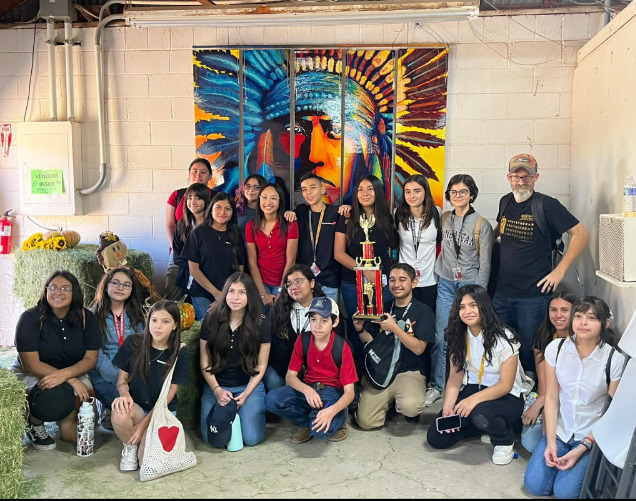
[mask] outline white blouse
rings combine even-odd
[[[420,236],[418,251],[416,256],[413,232],[414,229],[416,239],[419,232],[421,219],[410,220],[405,231],[403,223],[398,223],[398,229],[400,238],[399,257],[399,262],[408,264],[420,272],[417,287],[424,287],[437,284],[437,278],[434,271],[436,258],[437,231],[433,217],[428,227],[422,229]]]

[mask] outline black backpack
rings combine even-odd
[[[365,352],[365,367],[369,382],[373,387],[379,390],[385,389],[392,384],[398,372],[401,363],[402,343],[396,335],[381,330],[364,348]]]
[[[187,190],[187,188],[184,188],[177,190],[176,203],[175,209],[178,207],[184,195]]]
[[[605,373],[606,375],[606,381],[608,388],[611,382],[611,364],[613,356],[617,349],[612,347],[606,365]],[[557,353],[555,359],[555,368],[557,363],[559,354],[564,343],[567,338],[562,338],[558,346]]]
[[[340,370],[342,363],[342,359],[344,347],[344,343],[349,343],[343,337],[336,334],[334,340],[332,348],[332,357],[337,368]],[[306,368],[308,353],[310,345],[312,334],[311,332],[304,332],[300,335],[302,336],[301,340],[302,344],[304,360],[304,367]]]

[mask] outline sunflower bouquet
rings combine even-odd
[[[35,233],[25,240],[22,245],[22,250],[26,251],[36,249],[60,251],[65,251],[68,247],[66,240],[63,236],[53,236],[45,240],[42,233]]]

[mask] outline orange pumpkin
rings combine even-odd
[[[65,239],[69,248],[71,248],[76,246],[81,240],[80,234],[78,232],[71,230],[65,230],[61,232],[61,234]]]
[[[194,323],[195,319],[195,311],[193,305],[189,303],[183,303],[179,305],[180,317],[180,326],[182,331],[190,329]]]

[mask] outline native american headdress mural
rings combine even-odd
[[[396,202],[401,196],[404,181],[410,174],[419,173],[428,178],[438,205],[442,203],[445,141],[448,49],[443,47],[427,48],[372,50],[363,49],[257,50],[231,50],[199,49],[194,51],[194,86],[197,154],[210,160],[214,169],[214,182],[218,189],[233,193],[239,186],[239,165],[243,166],[245,176],[257,172],[270,181],[282,182],[291,190],[298,189],[299,180],[306,172],[314,171],[322,178],[329,202],[337,200],[341,194],[345,202],[350,202],[354,185],[359,177],[371,173],[383,180],[388,200],[393,187]],[[290,78],[290,63],[293,50],[295,65],[294,79]],[[243,163],[239,158],[241,132],[243,136]],[[292,91],[294,96],[293,125],[291,119]],[[289,185],[291,156],[294,175]],[[396,157],[393,163],[393,143]]]

